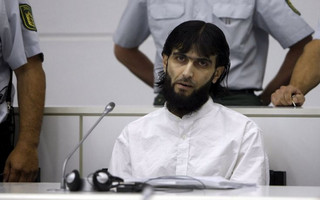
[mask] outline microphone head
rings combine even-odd
[[[115,103],[114,102],[110,102],[105,108],[106,109],[104,110],[109,112],[113,110],[115,106]]]

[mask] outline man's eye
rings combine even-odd
[[[179,56],[177,56],[176,59],[180,62],[184,62],[186,59],[186,57],[181,55]]]
[[[198,60],[199,67],[200,66],[205,67],[209,65],[209,62],[205,60]]]

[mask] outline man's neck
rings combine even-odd
[[[181,118],[185,115],[189,114],[191,112],[187,111],[174,108],[167,107],[170,112],[175,115],[179,117],[180,118]]]
[[[209,94],[205,100],[203,97],[202,101],[198,101],[196,104],[192,104],[195,105],[190,107],[180,106],[176,106],[176,102],[172,104],[169,103],[171,102],[167,100],[166,105],[167,108],[170,112],[178,117],[182,118],[184,115],[188,115],[192,113],[197,112],[208,100],[209,96]],[[185,104],[182,102],[180,102],[180,104]]]

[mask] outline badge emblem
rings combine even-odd
[[[21,4],[19,5],[21,20],[22,18],[22,22],[26,29],[27,28],[29,30],[33,31],[37,31],[37,30],[32,13],[32,11],[31,6],[30,6],[27,4]]]

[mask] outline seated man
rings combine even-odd
[[[233,181],[247,182],[261,184],[268,184],[269,178],[268,159],[263,147],[262,132],[254,122],[242,115],[219,104],[214,103],[209,94],[211,90],[217,90],[222,79],[227,75],[229,67],[229,47],[222,31],[215,25],[201,21],[187,21],[176,27],[170,34],[166,40],[162,54],[163,58],[164,75],[160,83],[167,101],[165,106],[127,125],[115,143],[109,169],[112,174],[125,178],[151,178],[161,176],[183,175],[192,176],[220,176]]]

